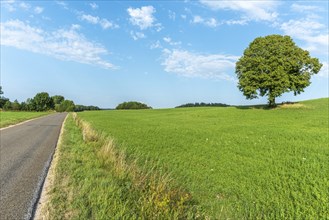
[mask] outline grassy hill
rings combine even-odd
[[[329,218],[329,175],[329,129],[329,98],[301,102],[296,105],[287,105],[272,109],[245,107],[212,107],[153,110],[87,112],[78,113],[79,118],[90,123],[96,131],[114,139],[116,148],[125,152],[127,161],[137,161],[137,166],[144,170],[169,173],[174,183],[190,193],[194,203],[201,212],[200,218],[221,219],[231,218],[264,219],[322,219]],[[123,211],[122,216],[136,218],[133,214]],[[90,210],[91,214],[98,210]]]

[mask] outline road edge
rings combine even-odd
[[[49,197],[51,190],[52,190],[55,176],[55,171],[59,157],[59,152],[58,147],[60,147],[62,142],[62,137],[64,132],[64,128],[66,121],[69,116],[70,112],[69,114],[67,114],[62,124],[58,140],[52,158],[50,162],[50,165],[43,184],[41,189],[40,196],[37,202],[35,209],[34,214],[31,219],[36,220],[40,220],[49,219],[49,213],[47,209],[47,205],[49,204]]]

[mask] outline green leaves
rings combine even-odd
[[[274,35],[270,35],[265,37],[259,37],[254,40],[244,52],[243,56],[237,62],[235,71],[239,80],[238,87],[247,99],[251,99],[258,98],[258,96],[268,96],[269,104],[271,105],[275,105],[275,98],[280,96],[284,93],[293,91],[296,96],[305,90],[303,89],[310,85],[310,81],[311,75],[316,74],[320,71],[322,65],[317,58],[311,58],[308,51],[302,49],[295,45],[295,44],[289,36]]]

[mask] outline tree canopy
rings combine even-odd
[[[275,98],[280,96],[286,92],[294,92],[294,95],[300,94],[305,88],[311,84],[310,79],[312,74],[317,74],[320,70],[322,65],[317,58],[310,57],[309,52],[298,47],[289,36],[274,35],[270,35],[265,37],[259,37],[250,43],[249,47],[245,49],[243,56],[237,61],[235,71],[239,80],[238,85],[239,89],[247,99],[251,99],[258,98],[258,96],[268,96],[268,101],[270,106],[275,106]]]
[[[51,97],[55,105],[60,104],[66,99],[62,96],[60,95],[56,95]]]
[[[150,109],[152,108],[146,105],[146,104],[134,101],[129,101],[131,102],[124,102],[120,104],[115,108],[117,109]]]
[[[54,108],[54,104],[53,100],[49,95],[47,92],[40,92],[42,93],[37,93],[33,99],[33,101],[35,105],[35,110],[38,111],[46,111]]]
[[[71,112],[75,110],[75,105],[73,101],[69,100],[63,100],[59,105],[58,103],[55,107],[55,110],[58,112]]]

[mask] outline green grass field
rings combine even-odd
[[[79,118],[90,123],[97,132],[114,139],[116,149],[125,152],[125,161],[137,161],[137,166],[144,170],[159,173],[168,173],[172,179],[170,185],[182,187],[191,197],[186,204],[198,208],[186,210],[191,213],[198,209],[198,214],[182,217],[189,218],[226,219],[329,219],[329,213],[329,114],[329,98],[302,102],[294,108],[290,106],[268,110],[260,108],[245,107],[211,108],[184,108],[180,109],[103,111],[78,113]],[[63,174],[63,176],[72,176],[79,184],[71,186],[81,189],[86,187],[82,180],[88,179],[87,184],[99,186],[99,190],[91,190],[93,187],[86,188],[84,197],[88,196],[87,205],[75,205],[88,214],[79,213],[79,217],[95,217],[96,213],[104,213],[97,218],[104,218],[111,208],[117,205],[123,216],[131,219],[141,217],[141,215],[129,213],[129,208],[136,207],[128,202],[137,199],[145,191],[127,190],[127,182],[111,174],[115,162],[109,167],[97,165],[101,152],[98,147],[80,145],[82,137],[80,133],[79,142],[65,145],[67,150],[72,152],[72,157],[66,157],[64,152],[66,164],[62,170],[68,170],[70,164],[79,162],[76,167],[80,165],[83,172],[72,169],[73,174]],[[65,134],[72,138],[80,132],[70,123],[71,128]],[[103,190],[113,183],[115,183],[111,190]],[[101,175],[102,183],[97,180]]]
[[[48,112],[10,112],[4,111],[6,112],[0,111],[0,126],[1,128],[4,127],[11,125],[16,124],[23,121],[38,117],[48,114],[50,113]]]

